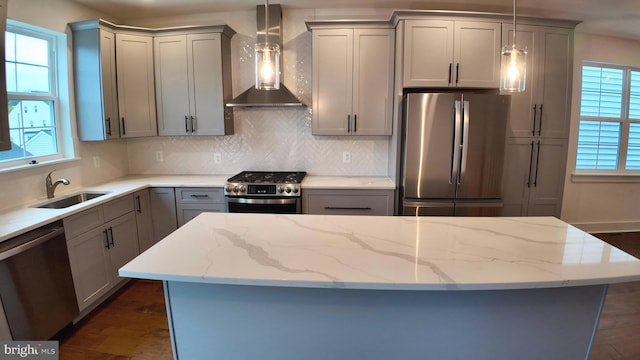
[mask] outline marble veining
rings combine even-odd
[[[590,285],[640,280],[640,260],[633,257],[570,225],[552,217],[500,218],[399,217],[203,213],[120,269],[120,276],[177,281],[224,284],[392,290],[480,290],[536,288]]]

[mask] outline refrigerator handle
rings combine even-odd
[[[468,145],[467,145],[469,133],[469,118],[470,108],[469,101],[464,101],[462,104],[463,130],[462,134],[462,138],[460,142],[460,150],[462,153],[460,161],[457,184],[460,185],[462,176],[465,174],[466,169],[466,165],[468,154]]]
[[[449,178],[449,185],[453,185],[454,178],[458,180],[458,173],[460,139],[460,127],[462,112],[461,105],[461,101],[457,100],[454,103],[454,111],[453,138],[451,152],[451,158]]]

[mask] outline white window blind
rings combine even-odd
[[[629,67],[614,65],[586,63],[582,68],[582,82],[576,165],[576,170],[640,171],[640,71]]]

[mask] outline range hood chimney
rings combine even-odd
[[[228,107],[306,107],[303,103],[281,83],[279,90],[257,90],[253,86],[225,105]],[[268,43],[278,44],[282,50],[282,10],[280,4],[269,5],[269,15],[268,24],[269,22]],[[257,37],[264,37],[266,32],[265,23],[265,5],[257,5]]]

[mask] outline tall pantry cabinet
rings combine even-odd
[[[573,26],[559,27],[528,25],[517,25],[516,41],[519,46],[527,46],[527,70],[526,91],[512,94],[512,99],[503,182],[504,207],[502,216],[560,216],[565,173],[570,116],[573,46]],[[513,28],[510,24],[503,24],[503,41],[506,46],[512,44]]]

